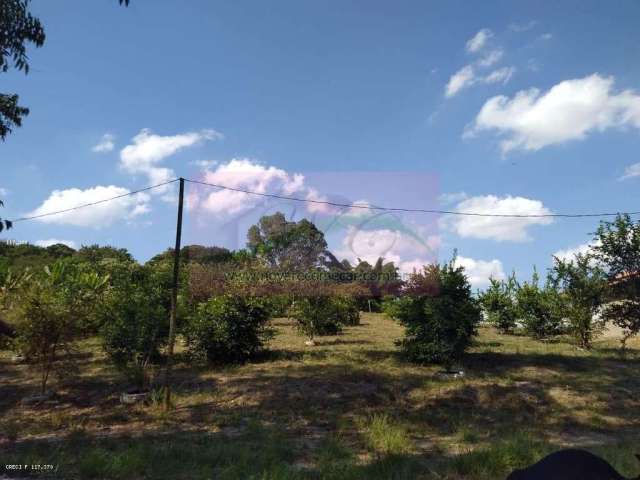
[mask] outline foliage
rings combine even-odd
[[[551,280],[555,288],[560,288],[564,298],[564,311],[570,323],[570,330],[583,348],[590,348],[592,340],[604,329],[604,322],[598,316],[602,304],[604,300],[607,286],[605,274],[601,268],[593,263],[593,258],[589,255],[577,254],[574,261],[565,261],[555,256]]]
[[[99,320],[101,325],[100,332],[104,349],[117,368],[131,381],[141,388],[148,384],[148,366],[160,357],[160,348],[167,342],[169,313],[167,279],[162,277],[163,272],[154,271],[151,267],[124,263],[118,263],[117,275],[100,309]]]
[[[563,295],[554,288],[549,278],[543,287],[539,286],[538,273],[534,270],[532,281],[517,285],[515,297],[518,315],[527,334],[538,339],[547,338],[562,333],[562,325],[564,309]]]
[[[0,234],[3,230],[7,229],[5,230],[11,229],[13,225],[11,221],[4,219],[0,218]],[[4,206],[4,204],[2,200],[0,200],[0,206]],[[0,98],[0,102],[2,102],[1,96]],[[2,108],[0,104],[0,112]]]
[[[640,220],[634,223],[628,215],[618,215],[613,222],[602,222],[595,234],[593,251],[595,256],[606,271],[609,288],[608,303],[604,305],[602,315],[605,320],[613,323],[623,329],[624,333],[621,344],[624,348],[628,339],[640,332]]]
[[[213,363],[242,363],[254,357],[264,348],[264,344],[272,337],[273,333],[266,325],[269,318],[268,309],[260,299],[235,295],[220,295],[200,304],[184,331],[189,352],[194,357],[208,360]]]
[[[320,294],[318,295],[310,295],[297,299],[290,309],[289,316],[296,320],[299,332],[306,336],[312,341],[315,336],[332,335],[339,334],[342,330],[344,325],[351,325],[359,323],[359,314],[356,307],[351,300],[346,300],[345,297],[337,297]]]
[[[305,219],[298,221],[287,221],[281,211],[269,216],[263,216],[256,225],[251,226],[247,235],[247,245],[250,251],[259,258],[263,259],[268,265],[286,270],[304,271],[320,264],[327,245],[322,232],[318,230],[313,223]]]
[[[182,263],[196,263],[206,265],[225,263],[232,261],[233,257],[232,252],[225,248],[216,246],[188,245],[180,248],[180,258]],[[170,248],[165,251],[155,256],[148,263],[155,263],[159,261],[164,261],[168,260],[173,261],[174,252],[174,248]]]
[[[18,71],[29,72],[29,65],[26,50],[26,45],[31,42],[38,47],[43,46],[45,39],[45,34],[41,22],[29,12],[29,0],[0,0],[0,72],[7,72],[11,62]],[[21,126],[22,118],[30,113],[28,109],[18,105],[19,97],[15,94],[0,94],[0,139],[4,140],[14,126]]]
[[[518,315],[518,310],[515,297],[517,285],[514,275],[511,275],[506,281],[490,278],[490,286],[480,295],[479,300],[489,322],[493,324],[501,333],[512,333],[516,326]]]
[[[19,309],[16,327],[17,337],[15,341],[15,348],[41,370],[41,392],[44,393],[49,376],[54,367],[60,367],[57,371],[68,373],[75,364],[71,354],[76,340],[91,331],[91,323],[95,313],[95,308],[107,285],[108,278],[97,274],[77,265],[62,260],[53,264],[51,268],[45,268],[45,274],[29,282],[25,288],[19,290]],[[56,364],[61,352],[66,352],[65,363]]]
[[[385,262],[381,256],[372,267],[368,262],[359,259],[359,263],[353,268],[353,276],[355,281],[360,284],[368,290],[367,295],[358,298],[360,310],[368,310],[371,306],[371,311],[381,311],[383,297],[391,295],[397,295],[401,289],[402,283],[398,273],[398,269],[393,262]]]
[[[481,318],[481,312],[477,301],[472,297],[470,285],[462,267],[456,267],[452,261],[443,265],[432,265],[424,267],[423,271],[414,273],[409,279],[405,288],[405,294],[392,309],[395,319],[405,326],[405,337],[398,343],[407,358],[415,363],[440,363],[449,368],[455,362],[460,360],[466,349],[470,346],[478,324]]]

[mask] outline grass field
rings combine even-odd
[[[386,479],[447,478],[500,479],[515,467],[531,463],[545,453],[561,446],[580,445],[604,456],[625,475],[637,475],[640,468],[632,454],[640,450],[640,341],[634,340],[625,358],[620,356],[616,339],[598,340],[592,352],[581,351],[567,341],[540,342],[521,336],[504,336],[484,327],[463,365],[463,378],[441,378],[436,367],[423,367],[406,364],[397,356],[393,341],[402,335],[401,328],[381,314],[363,314],[361,326],[347,328],[341,336],[319,338],[316,347],[307,347],[286,318],[272,322],[280,334],[271,343],[271,352],[258,362],[230,368],[193,367],[177,362],[175,409],[166,415],[156,404],[123,407],[117,399],[124,386],[118,374],[108,365],[95,340],[86,341],[80,354],[80,375],[55,384],[57,397],[47,405],[23,406],[20,399],[37,391],[37,378],[23,366],[10,363],[11,352],[0,352],[0,450],[3,464],[51,464],[58,469],[53,478],[282,479]],[[25,477],[25,471],[4,474]]]

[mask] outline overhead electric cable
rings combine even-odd
[[[500,214],[469,212],[450,210],[425,209],[417,208],[386,207],[369,205],[355,204],[348,204],[328,201],[309,199],[274,194],[264,193],[200,181],[187,179],[185,181],[196,184],[204,185],[226,190],[264,197],[308,203],[328,205],[338,207],[363,209],[381,211],[386,211],[416,213],[424,213],[465,216],[488,217],[513,218],[541,218],[554,217],[569,218],[598,217],[615,216],[619,214],[638,215],[640,211],[631,212],[566,214],[560,213],[538,214]]]
[[[169,181],[154,185],[144,188],[101,200],[79,205],[65,209],[31,216],[21,217],[10,221],[13,223],[41,218],[58,214],[65,213],[83,208],[100,204],[140,193],[163,186],[176,182],[177,178]]]

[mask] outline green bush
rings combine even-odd
[[[411,361],[418,363],[442,363],[448,368],[455,362],[460,360],[466,349],[470,346],[481,316],[480,308],[471,294],[471,288],[462,267],[457,267],[451,262],[444,265],[433,265],[424,268],[423,272],[413,274],[405,287],[404,295],[397,302],[391,311],[395,319],[406,327],[405,337],[397,342],[406,357]]]
[[[507,281],[490,278],[490,285],[485,291],[480,294],[479,300],[488,321],[496,327],[501,333],[512,333],[516,326],[519,312],[516,304],[515,295],[517,285],[513,274]]]
[[[185,335],[189,352],[195,358],[205,359],[213,363],[242,363],[256,356],[264,347],[265,342],[272,338],[274,332],[266,326],[269,318],[269,309],[263,300],[255,298],[232,295],[221,295],[200,304],[185,329]]]
[[[355,326],[360,324],[360,313],[357,300],[351,297],[343,296],[339,296],[332,299],[333,307],[335,309],[337,317],[337,322],[347,326]]]
[[[160,348],[165,345],[168,337],[169,309],[168,285],[161,272],[156,271],[150,267],[133,264],[121,264],[118,270],[117,283],[110,289],[105,298],[99,315],[100,333],[104,350],[119,370],[131,381],[142,388],[148,383],[147,371],[150,364],[160,359]]]
[[[542,289],[538,285],[538,279],[535,272],[532,282],[526,282],[518,287],[516,291],[516,297],[517,307],[525,332],[532,337],[537,339],[546,338],[562,333],[562,316],[563,310],[562,295],[548,282]]]
[[[351,297],[341,295],[335,296],[320,295],[306,297],[296,300],[288,314],[297,321],[298,330],[312,340],[315,336],[334,335],[340,334],[344,326],[354,326],[359,324],[360,319],[357,301]]]

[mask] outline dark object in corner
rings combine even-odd
[[[12,326],[0,319],[0,336],[6,336],[10,338],[15,338],[16,334],[15,330]]]
[[[550,454],[534,464],[524,469],[513,471],[506,480],[640,480],[640,476],[631,479],[627,479],[621,475],[605,460],[585,450],[573,449],[565,449]],[[636,455],[639,460],[640,456]]]

